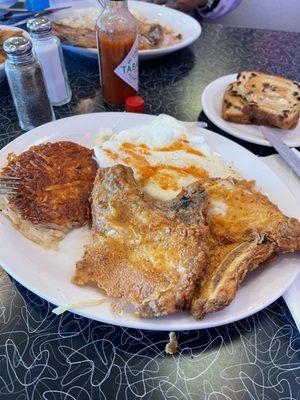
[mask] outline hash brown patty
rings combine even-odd
[[[31,147],[26,151],[17,156],[13,154],[9,155],[7,166],[3,168],[1,174],[21,178],[17,196],[10,196],[1,200],[0,207],[4,213],[11,219],[15,227],[21,231],[25,236],[47,248],[56,247],[55,243],[50,242],[62,239],[66,233],[74,227],[79,227],[91,222],[90,198],[98,163],[92,158],[93,151],[78,144],[66,141],[42,144]],[[45,239],[42,233],[46,233]]]

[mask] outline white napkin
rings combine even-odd
[[[267,163],[289,188],[291,192],[295,197],[300,207],[300,180],[292,171],[287,165],[281,158],[278,154],[266,157],[263,157],[262,160]],[[300,332],[300,275],[298,272],[298,276],[288,290],[284,293],[283,297],[292,315],[297,326]],[[296,150],[294,150],[297,154],[300,158],[300,153]]]

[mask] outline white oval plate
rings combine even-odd
[[[226,121],[222,118],[222,103],[224,92],[228,85],[236,80],[237,74],[233,74],[218,78],[209,84],[205,89],[202,95],[202,103],[203,111],[212,122],[221,129],[230,134],[236,137],[252,143],[271,147],[270,143],[266,140],[260,132],[257,126],[254,125],[238,124]],[[290,147],[296,147],[300,146],[300,120],[297,126],[294,130],[284,130],[286,131],[274,128],[271,129]]]
[[[62,242],[59,251],[47,251],[23,237],[4,216],[0,214],[0,263],[7,272],[23,285],[33,292],[56,305],[62,305],[72,302],[100,298],[104,296],[95,286],[78,287],[70,282],[75,268],[75,264],[83,253],[83,245],[87,238],[87,230],[73,230]],[[299,265],[299,254],[297,255],[284,255],[249,274],[239,290],[235,299],[228,307],[221,311],[207,316],[202,321],[196,321],[187,312],[156,319],[138,319],[129,311],[120,316],[112,312],[109,297],[103,305],[74,309],[75,313],[100,321],[127,327],[156,330],[187,330],[207,328],[225,324],[242,319],[262,309],[274,301],[284,293],[296,276]],[[114,126],[116,131],[148,123],[155,117],[150,115],[123,113],[96,113],[71,117],[55,121],[35,129],[19,137],[0,151],[0,167],[5,166],[7,154],[11,152],[20,153],[30,146],[49,141],[70,140],[92,148],[100,128]],[[255,178],[257,183],[284,212],[291,216],[300,217],[299,207],[289,190],[264,162],[239,145],[213,132],[203,130],[204,137],[213,150],[217,152],[231,165],[247,178]]]
[[[11,26],[4,25],[0,25],[0,30],[2,29],[14,31],[23,31],[23,34],[24,36],[29,38],[29,34],[24,30],[20,28]],[[0,83],[5,77],[5,62],[1,63],[0,64]]]
[[[188,46],[196,40],[201,35],[201,27],[198,21],[190,16],[176,10],[167,7],[145,2],[130,0],[128,3],[130,9],[135,11],[142,15],[150,22],[158,22],[165,26],[170,28],[177,32],[182,34],[183,38],[181,41],[171,46],[150,50],[139,50],[139,60],[145,60],[152,59],[163,56]],[[64,48],[81,55],[94,58],[97,58],[97,49],[63,45]],[[60,11],[50,16],[53,21],[64,17],[68,17],[72,15],[72,9]],[[75,6],[76,10],[80,10],[80,6]]]

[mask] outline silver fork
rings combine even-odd
[[[18,193],[18,189],[20,182],[20,178],[16,177],[6,176],[0,176],[0,195],[15,195]]]

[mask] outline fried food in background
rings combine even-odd
[[[90,9],[88,10],[78,10],[73,16],[54,21],[53,26],[55,34],[60,37],[63,43],[74,46],[77,46],[87,48],[96,48],[97,46],[95,32],[95,23],[97,16],[95,9]],[[139,50],[148,50],[172,45],[182,40],[182,35],[175,32],[171,29],[162,25],[157,22],[149,22],[146,18],[135,12],[132,12],[137,19],[139,36]]]

